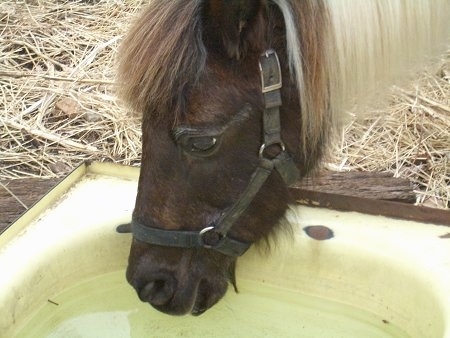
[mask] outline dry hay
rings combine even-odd
[[[124,164],[138,165],[140,158],[140,121],[127,112],[116,102],[114,92],[114,59],[120,39],[134,14],[146,0],[92,0],[76,1],[46,0],[1,0],[0,13],[0,180],[27,177],[54,177],[64,175],[81,162],[87,160],[111,161]],[[339,170],[389,171],[400,177],[407,177],[415,184],[419,204],[430,204],[435,207],[450,208],[450,54],[431,72],[424,73],[409,89],[396,89],[389,106],[381,111],[370,112],[366,120],[349,123],[327,166]]]
[[[420,75],[416,81],[403,88],[396,87],[392,89],[391,99],[388,106],[381,109],[369,111],[365,114],[366,118],[362,120],[356,120],[346,126],[333,151],[332,163],[328,163],[328,167],[337,170],[385,171],[393,173],[395,177],[408,178],[413,184],[417,197],[417,204],[446,209],[450,208],[450,54],[447,54],[428,71]]]
[[[131,14],[141,7],[138,2],[102,1],[96,3],[85,1],[60,1],[50,0],[4,1],[0,5],[0,129],[0,178],[6,179],[27,176],[52,177],[63,175],[85,160],[107,160],[125,164],[139,164],[140,146],[140,130],[139,121],[128,114],[116,103],[114,92],[115,55],[120,38],[127,27]]]

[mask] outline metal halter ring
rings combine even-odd
[[[208,226],[200,231],[199,234],[199,244],[203,247],[208,249],[212,249],[218,247],[223,241],[225,237],[219,233],[215,231],[215,227],[213,226]],[[204,235],[210,232],[213,231],[218,237],[216,243],[212,244],[208,244],[206,240],[205,242]]]
[[[281,152],[285,152],[286,148],[283,142],[282,141],[278,141],[278,142],[271,143],[268,145],[267,146],[264,142],[261,146],[259,152],[259,157],[261,158],[265,158],[264,153],[264,152],[266,148],[274,145],[278,145],[280,147],[281,151]]]

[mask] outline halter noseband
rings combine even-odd
[[[165,230],[144,225],[133,219],[131,223],[118,226],[116,230],[120,233],[127,233],[132,232],[135,239],[151,244],[163,246],[189,248],[205,248],[215,250],[229,256],[237,257],[243,254],[252,244],[229,238],[227,234],[235,222],[247,208],[272,172],[276,170],[287,185],[294,183],[299,176],[299,171],[291,157],[287,152],[281,138],[280,114],[279,109],[282,104],[280,90],[282,86],[282,80],[280,64],[276,52],[270,49],[260,56],[259,64],[261,73],[262,91],[264,97],[265,107],[263,114],[263,141],[259,153],[259,163],[252,175],[247,186],[234,204],[229,208],[213,223],[200,231]],[[277,156],[269,158],[266,154],[266,149],[274,145],[280,149]]]

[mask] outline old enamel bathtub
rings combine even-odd
[[[94,163],[76,170],[0,236],[0,338],[25,337],[241,337],[388,337],[450,338],[450,227],[397,220],[384,217],[298,206],[288,216],[295,229],[293,238],[282,237],[269,254],[253,249],[240,259],[237,273],[240,293],[229,292],[220,303],[200,317],[173,317],[158,313],[149,306],[140,302],[132,289],[125,281],[124,275],[131,236],[117,234],[114,229],[117,224],[129,221],[133,207],[137,184],[138,169]],[[318,240],[308,236],[304,228],[317,225],[333,230],[333,239]]]

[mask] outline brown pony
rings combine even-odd
[[[378,88],[395,80],[427,55],[445,48],[448,36],[450,6],[448,0],[360,0],[154,0],[143,12],[125,38],[119,54],[119,78],[122,98],[136,111],[142,114],[142,164],[137,197],[131,228],[134,235],[126,278],[136,290],[140,299],[169,314],[201,314],[216,303],[225,294],[229,281],[235,287],[235,267],[237,258],[252,244],[268,238],[282,218],[290,202],[287,185],[316,167],[324,151],[330,131],[340,112],[354,104],[361,104]]]

